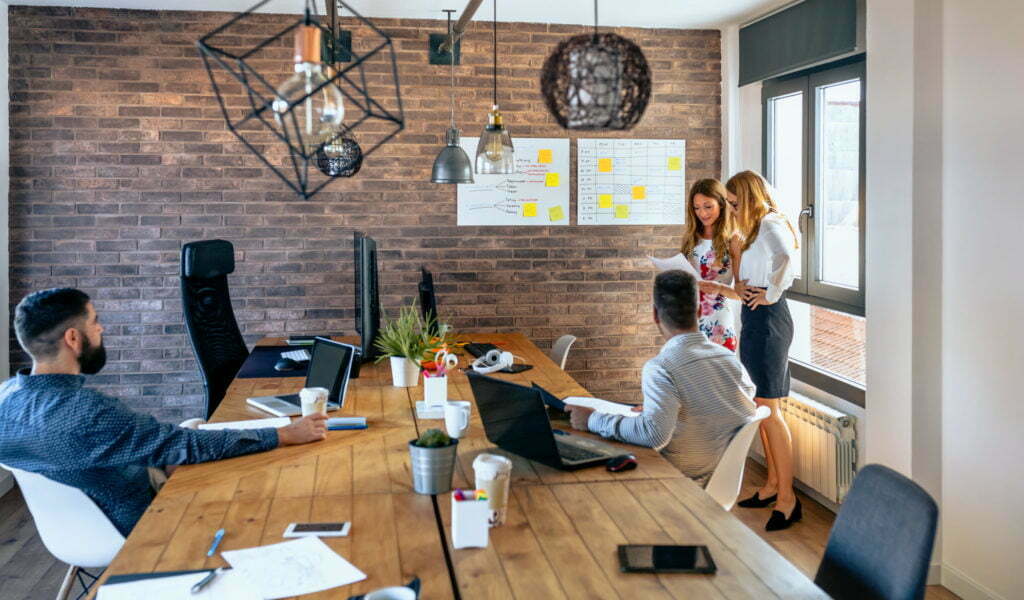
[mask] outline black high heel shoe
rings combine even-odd
[[[773,510],[771,515],[765,527],[766,531],[776,531],[789,528],[792,524],[801,520],[802,516],[802,507],[798,498],[794,507],[788,519],[785,516],[781,511]]]
[[[777,500],[777,494],[773,494],[773,495],[763,499],[759,497],[759,492],[755,492],[755,494],[749,498],[737,502],[737,506],[745,508],[761,508],[769,506]]]

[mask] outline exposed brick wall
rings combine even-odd
[[[235,243],[237,272],[230,279],[236,313],[248,342],[267,334],[330,332],[353,333],[351,231],[360,228],[377,239],[381,251],[382,303],[390,311],[412,299],[421,263],[435,272],[441,314],[462,331],[522,331],[543,349],[564,332],[579,336],[566,368],[593,393],[612,399],[638,400],[640,368],[661,344],[650,318],[648,253],[669,254],[681,241],[678,227],[455,227],[455,188],[429,183],[430,169],[448,124],[447,67],[426,64],[427,33],[444,30],[440,21],[374,20],[395,39],[408,127],[352,180],[336,182],[309,201],[298,200],[227,132],[194,44],[198,37],[226,20],[228,14],[29,7],[10,7],[11,166],[11,306],[30,290],[53,286],[78,286],[93,296],[106,328],[109,365],[92,383],[166,419],[200,414],[201,384],[183,328],[178,282],[179,248],[184,241],[221,237]],[[621,29],[642,47],[654,72],[653,100],[634,131],[609,137],[686,138],[688,181],[720,173],[720,32]],[[586,27],[499,23],[500,101],[513,137],[577,137],[561,130],[547,113],[539,92],[539,69],[557,42]],[[456,118],[465,135],[477,136],[490,102],[490,24],[474,23],[464,41],[464,64],[458,68],[459,102]],[[295,18],[267,15],[252,33],[257,36]],[[279,51],[282,79],[289,71],[287,42]],[[26,359],[12,338],[14,368]]]

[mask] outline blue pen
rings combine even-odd
[[[207,553],[207,557],[212,557],[216,551],[218,546],[225,534],[225,529],[221,528],[215,534],[214,538],[210,547]]]

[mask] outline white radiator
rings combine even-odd
[[[856,451],[855,418],[832,408],[804,397],[790,397],[781,399],[782,414],[792,434],[794,461],[794,476],[830,501],[840,504],[851,486],[855,473],[857,458]]]

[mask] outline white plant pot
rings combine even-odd
[[[412,360],[404,357],[390,357],[390,361],[394,387],[414,387],[418,385],[420,370],[419,365]]]

